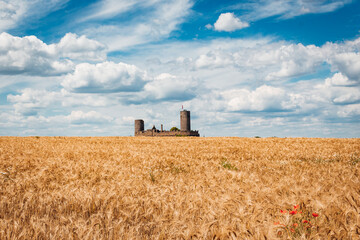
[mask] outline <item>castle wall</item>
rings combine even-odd
[[[135,136],[139,136],[156,137],[168,137],[185,136],[193,136],[198,137],[200,136],[198,132],[199,131],[154,131],[150,129],[148,130],[139,132],[135,132]]]

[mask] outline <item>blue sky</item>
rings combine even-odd
[[[201,136],[360,137],[360,0],[249,0],[245,1],[187,0],[94,0],[90,1],[70,0],[0,0],[0,134],[19,136],[37,135],[42,136],[133,136],[134,120],[140,118],[144,119],[146,128],[163,124],[166,129],[179,125],[179,113],[181,106],[192,111],[192,128],[200,131]]]

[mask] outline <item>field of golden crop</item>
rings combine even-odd
[[[360,233],[360,139],[253,138],[180,138],[90,137],[0,137],[0,239],[278,239],[359,239]],[[320,215],[314,218],[313,213]]]

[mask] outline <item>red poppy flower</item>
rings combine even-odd
[[[291,232],[295,232],[295,231],[292,227],[290,230]]]
[[[299,205],[294,205],[294,209],[298,209],[299,207]]]
[[[303,220],[303,223],[308,223],[308,221],[307,220]]]
[[[317,217],[320,216],[316,213],[312,213],[313,218],[314,217]]]
[[[298,212],[295,210],[294,211],[290,211],[289,214],[294,215]]]
[[[283,214],[287,212],[286,210],[281,210],[279,211]]]
[[[294,223],[293,226],[296,227],[299,225],[296,223]]]

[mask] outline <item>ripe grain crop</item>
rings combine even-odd
[[[360,231],[360,139],[267,138],[168,138],[102,137],[0,137],[0,239],[278,239],[329,239],[359,239]]]

